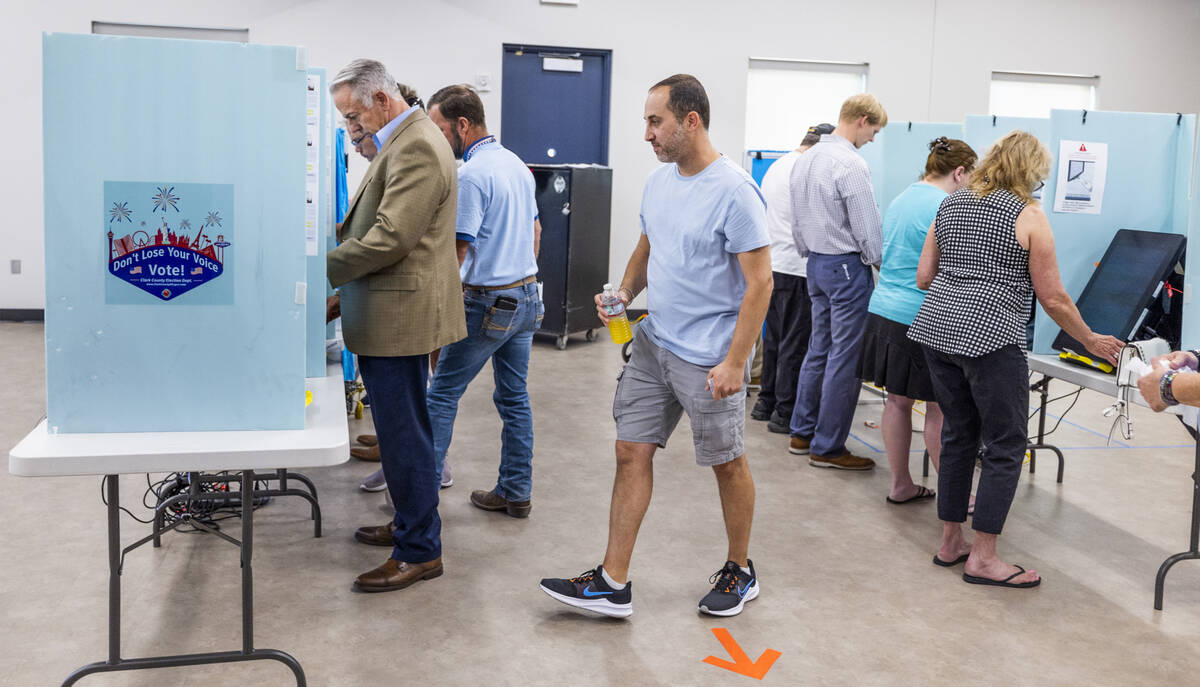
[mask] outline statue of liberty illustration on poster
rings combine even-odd
[[[227,184],[164,183],[105,181],[104,186],[104,229],[109,277],[104,288],[107,304],[145,304],[171,302],[196,305],[228,305],[233,303],[233,280],[229,263],[233,244],[233,186]]]

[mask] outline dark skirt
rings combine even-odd
[[[908,326],[869,312],[864,334],[860,358],[857,368],[857,374],[860,379],[876,384],[891,393],[922,401],[936,401],[922,345],[907,338]]]

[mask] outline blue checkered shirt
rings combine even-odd
[[[793,214],[792,231],[800,256],[807,257],[810,252],[832,255],[859,253],[864,264],[879,266],[882,252],[881,216],[873,194],[868,165],[849,140],[835,134],[825,134],[821,140],[797,160],[790,178],[790,190]]]

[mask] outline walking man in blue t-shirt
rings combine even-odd
[[[714,615],[735,616],[760,590],[748,552],[755,492],[743,444],[747,363],[770,301],[772,278],[764,200],[756,184],[743,169],[715,150],[708,136],[709,102],[699,80],[681,73],[652,86],[645,105],[646,139],[663,165],[645,183],[641,211],[642,234],[621,281],[620,294],[626,305],[645,288],[649,315],[638,328],[632,347],[632,357],[620,375],[614,402],[617,465],[610,511],[608,547],[602,565],[575,578],[541,580],[542,591],[567,604],[618,618],[633,613],[628,572],[636,537],[651,498],[654,452],[665,445],[684,411],[690,417],[697,464],[712,467],[717,479],[728,539],[727,560],[713,577],[716,586],[698,602],[700,611]],[[596,297],[601,320],[608,320]]]
[[[468,332],[467,338],[442,348],[428,394],[428,409],[433,428],[436,468],[441,475],[461,395],[488,360],[492,360],[496,387],[494,402],[503,422],[501,457],[497,483],[493,489],[472,491],[470,502],[483,510],[502,511],[515,518],[526,518],[531,510],[533,440],[532,414],[526,383],[533,333],[538,329],[544,310],[536,283],[539,231],[533,174],[515,154],[501,146],[487,131],[482,100],[468,86],[456,85],[441,89],[429,99],[429,116],[447,139],[456,157],[464,160],[458,171],[456,242]]]

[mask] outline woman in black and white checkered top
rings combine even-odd
[[[1038,574],[1000,560],[995,548],[1014,495],[1027,443],[1028,373],[1024,350],[1025,330],[1033,293],[1054,321],[1099,357],[1114,363],[1122,345],[1115,337],[1096,334],[1086,325],[1060,281],[1051,228],[1041,207],[1031,195],[1050,172],[1051,154],[1033,135],[1015,130],[998,141],[973,173],[969,186],[945,198],[926,238],[917,275],[918,286],[930,290],[907,336],[924,346],[936,398],[944,413],[938,489],[938,514],[944,525],[942,542],[933,562],[947,567],[965,561],[965,582],[1013,587],[1032,587],[1040,583]],[[972,525],[976,532],[973,543],[965,541],[962,525],[966,520],[975,462],[981,443],[985,448]]]

